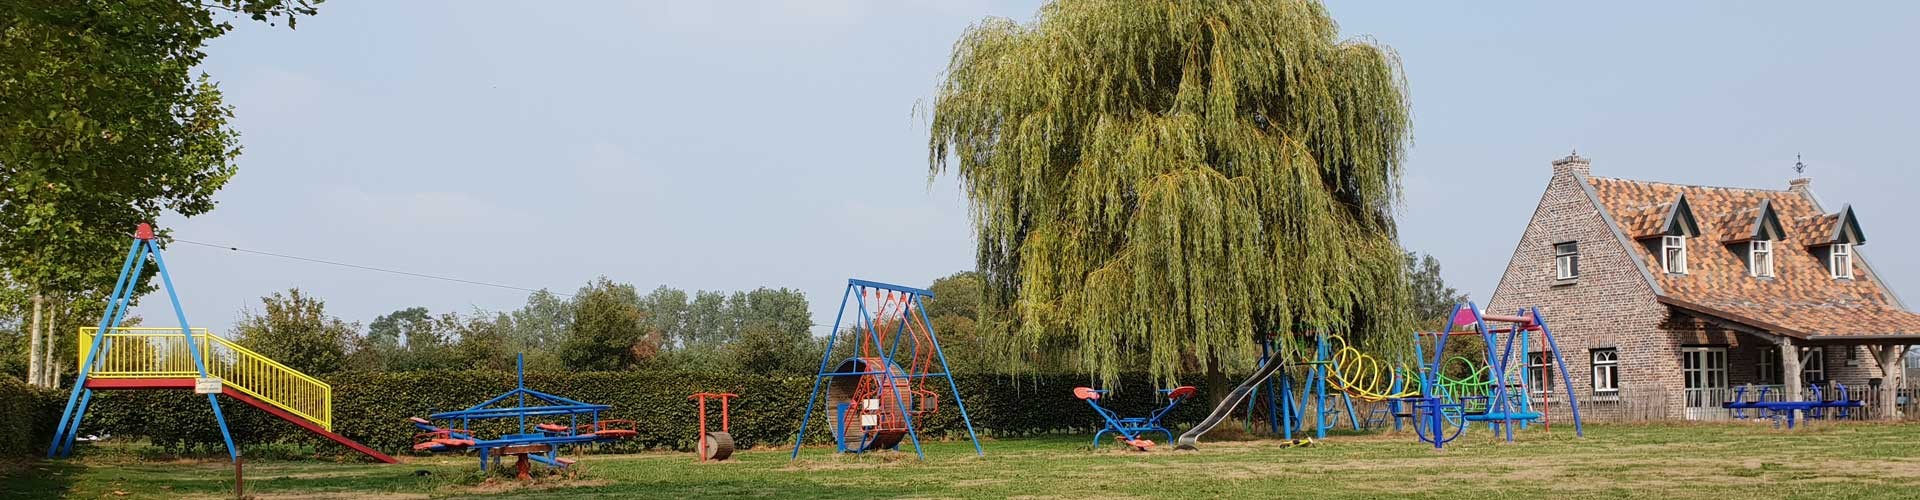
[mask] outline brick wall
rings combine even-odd
[[[1523,307],[1539,305],[1546,322],[1553,331],[1576,390],[1584,402],[1591,394],[1591,350],[1601,348],[1618,348],[1620,385],[1624,393],[1664,395],[1665,415],[1682,415],[1681,380],[1677,341],[1661,327],[1668,315],[1667,307],[1656,302],[1651,286],[1603,217],[1602,211],[1586,194],[1586,161],[1570,158],[1555,162],[1554,174],[1516,248],[1487,310],[1505,314]],[[1569,241],[1578,242],[1581,265],[1579,278],[1562,282],[1556,278],[1554,244]]]

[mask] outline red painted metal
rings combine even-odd
[[[304,418],[297,416],[238,391],[222,391],[223,395],[255,407],[377,460],[383,463],[399,463],[394,458],[355,441],[330,431]],[[89,379],[86,384],[87,388],[95,390],[149,390],[178,389],[193,390],[196,381],[191,378],[157,378],[155,379]]]
[[[144,241],[154,239],[154,234],[151,225],[147,223],[141,223],[137,225],[135,238]]]

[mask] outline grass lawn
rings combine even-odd
[[[1753,498],[1920,498],[1920,425],[1814,424],[1790,431],[1746,424],[1589,426],[1587,438],[1576,440],[1565,426],[1549,435],[1528,431],[1517,444],[1496,443],[1485,431],[1465,437],[1442,453],[1402,435],[1337,436],[1310,448],[1283,448],[1278,441],[1203,442],[1200,452],[1089,450],[1084,436],[1059,436],[986,441],[987,457],[977,459],[966,441],[929,444],[927,461],[915,461],[911,453],[845,457],[812,447],[791,463],[786,450],[756,450],[736,454],[734,462],[699,464],[683,453],[583,456],[577,478],[546,478],[526,486],[510,480],[484,481],[470,457],[413,457],[404,466],[261,460],[247,463],[247,486],[259,498],[400,498],[510,496],[526,498],[660,497],[761,498],[854,497],[985,498],[1031,497],[1048,498],[1280,498],[1660,498],[1731,500]],[[98,451],[75,460],[1,464],[0,498],[231,498],[231,466],[223,460],[157,461]]]

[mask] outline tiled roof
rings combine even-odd
[[[1904,309],[1875,277],[1859,269],[1857,260],[1853,279],[1833,279],[1823,258],[1809,246],[1830,242],[1838,216],[1822,213],[1807,196],[1792,191],[1709,187],[1597,177],[1588,177],[1602,205],[1619,222],[1621,231],[1633,239],[1657,235],[1660,215],[1651,216],[1657,222],[1647,223],[1649,209],[1672,201],[1684,194],[1701,227],[1701,236],[1689,242],[1688,275],[1664,274],[1654,251],[1648,245],[1631,245],[1629,251],[1634,253],[1663,290],[1668,303],[1693,308],[1791,336],[1920,334],[1920,315]],[[1786,234],[1773,248],[1775,277],[1767,280],[1750,276],[1746,267],[1746,256],[1724,242],[1747,240],[1754,232],[1763,200],[1769,200]]]
[[[1802,217],[1794,219],[1788,230],[1794,232],[1790,237],[1804,245],[1811,246],[1831,243],[1834,239],[1834,235],[1840,218],[1839,214],[1827,214]]]

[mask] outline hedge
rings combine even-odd
[[[64,393],[32,387],[12,376],[0,375],[0,456],[20,456],[43,453],[51,440],[52,430],[59,416],[63,400],[58,398]]]
[[[647,372],[529,373],[527,386],[540,391],[613,407],[603,418],[634,420],[638,437],[598,448],[612,452],[658,449],[689,450],[695,442],[696,404],[687,397],[698,391],[722,391],[740,394],[733,404],[731,425],[734,438],[741,447],[789,445],[804,413],[813,378]],[[476,371],[451,372],[346,373],[327,376],[334,389],[334,431],[391,454],[406,451],[416,430],[405,421],[409,417],[465,408],[514,387],[511,373]],[[1098,429],[1100,418],[1071,392],[1086,379],[1072,376],[1033,376],[963,375],[955,377],[976,430],[985,436],[1011,436]],[[204,399],[183,391],[99,393],[82,431],[124,437],[145,437],[170,450],[218,451],[222,443]],[[348,454],[346,450],[258,410],[223,399],[236,440],[244,444],[285,442],[321,445],[330,454]],[[965,431],[944,380],[932,381],[942,396],[938,412],[917,421],[921,439],[966,439]],[[1146,376],[1128,376],[1128,389],[1104,404],[1126,415],[1146,415],[1158,401],[1147,392]],[[1200,397],[1167,417],[1169,425],[1200,420],[1208,409]],[[817,408],[809,427],[809,441],[823,443],[830,439],[825,418]],[[494,428],[476,428],[483,435],[507,429],[512,422],[497,422]],[[710,409],[713,426],[718,426],[717,409]]]

